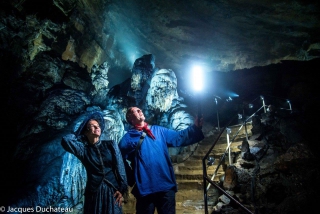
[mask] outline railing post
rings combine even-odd
[[[244,123],[245,127],[246,138],[247,142],[249,140],[248,137],[247,127],[246,123],[247,125],[246,121],[248,120],[245,120],[245,125]]]
[[[218,102],[216,97],[215,99],[216,105],[217,111],[216,109],[217,119],[218,131],[220,131],[219,117],[218,106]]]
[[[266,108],[264,98],[261,94],[260,97],[261,101],[262,100],[264,111],[265,114],[266,112]]]
[[[229,165],[232,165],[231,155],[230,142],[229,138],[229,134],[231,134],[231,129],[230,128],[226,128],[227,138],[228,153],[229,157]]]
[[[204,200],[205,210],[205,214],[208,214],[208,204],[207,199],[208,201],[207,193],[208,189],[206,187],[207,180],[204,178],[207,176],[207,172],[205,163],[205,159],[202,160],[203,174],[203,180],[204,196]]]
[[[290,100],[287,100],[288,105],[289,103],[289,108],[290,112],[292,112],[292,108]]]

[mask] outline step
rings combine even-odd
[[[204,209],[205,205],[203,198],[204,197],[203,194],[201,199],[190,199],[182,201],[176,201],[176,213],[180,212],[183,213],[190,213],[186,211],[202,211],[202,213],[204,213]],[[218,197],[214,200],[216,201],[210,200],[208,200],[207,204],[208,206],[209,207],[207,208],[212,207],[215,205],[218,198]]]
[[[201,165],[199,161],[199,164],[189,164],[181,165],[177,166],[176,171],[185,170],[203,170],[202,162],[201,161]],[[207,171],[209,167],[209,169],[210,171],[213,167],[215,170],[218,165],[218,161],[215,161],[213,165],[207,166],[209,165],[206,165]]]
[[[213,154],[218,155],[223,153],[229,150],[227,148],[227,143],[223,143],[225,144],[219,144],[215,145],[215,147],[211,150],[210,154]],[[208,147],[203,146],[199,147],[194,151],[194,152],[192,156],[198,155],[199,156],[203,156],[203,157],[208,153],[211,148],[212,147]],[[231,142],[230,148],[231,152],[240,152],[239,146],[241,146],[243,140],[239,141],[235,141]]]
[[[186,174],[203,174],[204,169],[202,168],[204,167],[192,167],[191,169],[187,168],[185,168],[182,166],[181,165],[181,169],[180,166],[176,168],[175,169],[174,173],[177,175]],[[207,166],[206,169],[207,174],[213,174],[214,172],[217,168],[218,167],[213,165],[211,166]],[[226,165],[224,166],[220,165],[218,171],[224,173],[224,167],[228,166]]]
[[[206,148],[204,149],[200,149],[195,151],[192,155],[193,156],[197,158],[198,158],[202,159],[204,156],[208,154],[210,148]],[[227,147],[226,145],[224,148],[217,148],[210,151],[209,155],[212,154],[218,156],[216,155],[222,154],[226,151]]]
[[[202,161],[205,156],[205,154],[194,154],[187,159],[184,161],[193,160],[198,160]],[[219,160],[221,156],[223,156],[225,151],[221,152],[215,152],[208,154],[208,157],[212,157],[216,159],[217,160]]]
[[[222,143],[227,142],[227,137],[225,136],[221,136],[217,142],[215,141],[217,140],[217,138],[207,137],[204,138],[199,145],[205,145],[205,146],[214,144],[216,142],[216,145],[217,144],[224,144]]]
[[[178,192],[176,194],[176,200],[177,202],[192,201],[197,201],[197,203],[205,204],[204,203],[204,192],[201,188],[201,190],[195,190],[189,189],[187,190],[178,190]],[[216,188],[209,188],[209,189],[207,192],[208,198],[208,202],[216,202],[216,201],[220,196],[221,195]]]
[[[175,172],[176,180],[203,180],[203,170],[192,170],[191,172],[186,170],[182,170],[184,171]],[[218,170],[216,176],[215,176],[217,179],[223,175],[224,175],[224,172],[222,168]],[[212,176],[214,171],[210,171],[213,173],[207,173],[207,176],[210,177]]]
[[[201,180],[183,180],[179,179],[175,182],[177,182],[178,191],[189,190],[191,189],[196,190],[203,191],[203,179]],[[217,177],[215,177],[213,181],[214,182],[217,184],[220,183],[219,178]],[[206,187],[209,183],[208,180],[207,182],[206,180]],[[210,177],[211,179],[211,176]]]
[[[223,155],[225,155],[225,157],[229,157],[229,150],[221,152],[212,152],[208,154],[200,154],[198,153],[194,154],[188,158],[183,161],[185,162],[191,160],[201,160],[201,161],[206,157],[212,157],[216,159],[214,160],[220,160]],[[241,153],[241,150],[237,148],[238,149],[230,149],[230,152],[232,158],[233,156]]]
[[[197,167],[197,166],[202,168],[203,164],[203,160],[201,159],[197,159],[189,158],[189,159],[184,161],[183,164],[181,163],[178,165],[176,166],[182,166]],[[215,161],[213,166],[217,166],[220,161],[220,160],[222,157],[222,155],[212,155],[208,156],[211,157],[215,158]],[[221,164],[222,165],[229,164],[228,159],[228,155],[225,155],[224,160]],[[205,163],[207,165],[208,160],[206,160]]]
[[[227,145],[227,141],[226,141],[222,143],[219,143],[215,144],[214,148],[213,149],[213,150],[226,149]],[[201,151],[205,150],[207,151],[211,148],[213,144],[208,145],[210,144],[206,145],[199,145],[197,149],[196,148],[196,152],[197,150]]]
[[[204,169],[203,167],[199,166],[194,166],[190,167],[180,166],[176,169],[175,170],[175,174],[177,175],[185,173],[193,174],[197,174],[198,172],[202,174],[205,170],[206,174],[212,175],[216,170],[219,172],[224,173],[224,172],[228,165],[226,164],[219,166],[218,171],[217,168],[218,166],[216,165],[208,166]]]
[[[188,213],[187,211],[195,211],[189,213],[197,213],[196,211],[204,213],[205,204],[204,201],[204,192],[202,191],[195,192],[187,191],[179,192],[179,190],[176,194],[176,209],[177,213],[181,212],[182,213]],[[214,206],[218,200],[220,196],[220,195],[217,190],[213,190],[215,191],[211,191],[211,193],[209,197],[207,197],[207,202],[208,208]],[[181,196],[186,196],[181,201]]]
[[[206,172],[207,176],[211,176],[215,173],[216,169],[216,166],[215,168],[207,169],[206,168]],[[227,165],[225,166],[220,166],[218,170],[217,169],[217,174],[219,174],[220,175],[225,173],[224,170],[227,166]],[[202,175],[203,173],[203,169],[201,168],[196,168],[191,171],[197,171],[201,172]],[[182,173],[178,173],[180,172],[178,171],[174,174],[178,175],[179,174],[184,174]],[[184,172],[186,170],[181,170],[179,171]]]
[[[194,200],[197,200],[202,199],[202,201],[204,197],[204,193],[203,190],[199,190],[189,189],[187,190],[178,190],[178,192],[176,194],[176,201]]]
[[[225,151],[227,148],[227,141],[223,143],[217,144],[213,147],[212,151]],[[243,139],[236,139],[231,142],[231,139],[230,139],[229,143],[231,143],[231,144],[230,148],[234,148],[236,149],[239,144],[240,146],[245,138]],[[204,153],[208,152],[212,145],[208,146],[210,145],[200,145],[202,146],[198,146],[198,148],[196,148],[195,152],[199,151],[200,152],[206,152]]]

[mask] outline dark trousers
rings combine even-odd
[[[175,208],[176,204],[175,197],[175,191],[171,190],[164,192],[154,193],[146,196],[137,198],[136,209],[136,214],[154,214],[156,208],[158,214],[175,214]]]

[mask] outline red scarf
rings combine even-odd
[[[149,130],[148,125],[145,121],[144,126],[135,125],[134,128],[139,131],[142,131],[147,132],[145,133],[153,139],[155,139],[155,137],[152,133],[150,129]]]

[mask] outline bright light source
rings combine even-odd
[[[197,66],[195,66],[194,68],[193,66],[192,73],[192,80],[191,80],[193,83],[193,89],[196,91],[201,91],[203,88],[203,71],[201,67]]]

